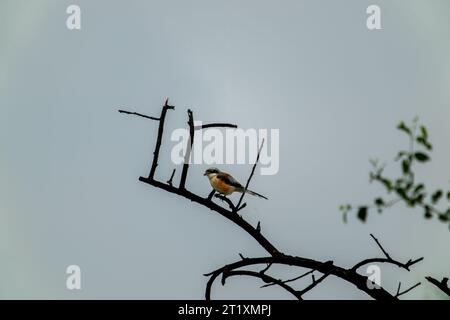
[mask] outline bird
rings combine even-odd
[[[226,196],[231,194],[234,192],[238,192],[243,193],[245,189],[235,178],[228,173],[221,171],[214,167],[208,169],[204,172],[204,176],[208,177],[210,183],[214,190]],[[268,200],[268,198],[262,195],[251,190],[248,189],[244,192],[251,195],[260,197]]]

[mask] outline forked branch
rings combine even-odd
[[[395,295],[388,292],[384,288],[373,289],[367,285],[368,281],[367,277],[356,272],[359,267],[368,263],[383,262],[394,264],[409,271],[410,267],[423,259],[410,260],[406,263],[402,263],[392,258],[372,234],[372,237],[383,252],[386,258],[366,259],[356,264],[353,268],[347,269],[337,266],[331,261],[324,262],[306,258],[284,254],[271,243],[261,232],[260,221],[255,228],[236,213],[246,207],[245,203],[241,205],[259,160],[260,153],[264,144],[264,139],[258,150],[257,158],[255,162],[242,194],[236,207],[228,198],[219,195],[215,196],[228,204],[229,210],[213,202],[214,191],[210,192],[206,197],[193,193],[186,188],[191,151],[193,144],[196,130],[205,129],[213,127],[223,127],[236,128],[236,125],[225,123],[213,123],[195,127],[192,109],[188,111],[189,141],[178,187],[174,186],[173,180],[175,172],[174,168],[168,181],[164,182],[154,179],[160,153],[167,110],[174,110],[175,106],[170,106],[167,99],[158,118],[146,116],[138,113],[121,110],[119,112],[138,116],[159,121],[158,132],[149,177],[139,177],[140,181],[173,194],[180,196],[207,208],[221,215],[248,233],[270,256],[255,258],[246,258],[241,255],[241,260],[227,265],[206,275],[210,277],[206,286],[205,298],[210,300],[212,287],[216,278],[222,275],[223,284],[226,278],[232,276],[247,276],[259,278],[267,284],[263,287],[274,285],[280,286],[300,300],[305,293],[316,287],[329,276],[334,276],[350,283],[373,298],[380,300],[394,300],[413,289],[417,285],[403,292],[398,291]],[[286,280],[277,279],[267,274],[268,269],[273,265],[283,265],[309,269],[310,270],[301,276]],[[302,290],[297,290],[287,284],[295,281],[307,275],[312,273],[312,283]],[[239,269],[243,267],[256,266],[263,264],[267,266],[259,272]],[[313,272],[318,271],[322,276],[316,279]]]

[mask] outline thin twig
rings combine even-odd
[[[260,264],[269,264],[267,263],[295,266],[309,269],[313,269],[326,275],[333,275],[354,284],[359,289],[375,299],[380,300],[395,300],[397,298],[382,288],[376,290],[372,290],[366,285],[367,281],[367,277],[363,276],[352,270],[348,270],[334,265],[332,261],[322,262],[304,258],[284,255],[277,255],[275,256],[256,258],[246,258],[227,265],[204,275],[210,277],[207,283],[205,291],[205,296],[206,300],[211,300],[211,291],[214,281],[224,272],[229,272],[242,267],[259,265]],[[314,281],[314,285],[304,289],[304,293],[310,290],[315,286],[326,278],[325,276]]]
[[[239,211],[240,209],[240,205],[248,188],[250,181],[254,174],[254,172],[259,160],[261,151],[263,147],[264,143],[264,139],[262,139],[261,145],[258,151],[256,160],[252,168],[252,169],[251,173],[246,183],[244,190],[241,195],[238,203],[236,207]]]
[[[168,184],[172,186],[174,184],[172,183],[174,175],[176,171],[176,169],[173,169],[172,173],[168,181],[167,182]]]
[[[273,264],[274,263],[268,263],[265,268],[260,271],[260,273],[264,273],[268,271],[269,269]]]
[[[174,110],[175,108],[174,106],[170,106],[168,103],[168,98],[167,98],[163,107],[161,113],[159,120],[159,125],[158,130],[157,139],[155,147],[153,154],[153,159],[151,169],[149,174],[148,179],[153,180],[155,174],[156,168],[158,165],[159,154],[162,141],[163,132],[164,128],[166,114],[168,110]]]
[[[305,273],[301,275],[294,278],[288,279],[289,280],[284,280],[283,283],[287,283],[295,281],[300,279],[314,272],[316,270],[310,270]],[[266,285],[265,285],[260,288],[268,287],[273,285],[275,284],[271,283]]]
[[[210,193],[207,198],[210,202],[212,198],[216,192],[214,188]]]
[[[200,126],[195,126],[194,129],[197,130],[205,129],[215,127],[222,127],[233,128],[237,128],[238,126],[233,124],[225,123],[213,123],[209,124],[205,124]]]
[[[269,282],[274,285],[277,285],[281,287],[293,295],[299,300],[303,300],[300,293],[299,292],[288,285],[283,281],[274,278],[264,273],[254,272],[256,271],[242,270],[237,270],[235,271],[230,271],[226,273],[225,273],[222,284],[223,282],[224,284],[225,279],[232,276],[249,276],[258,278],[265,282]]]
[[[188,109],[188,114],[189,136],[189,140],[186,151],[181,175],[179,188],[181,189],[185,189],[185,185],[187,177],[189,166],[191,152],[194,141],[194,125],[193,114],[192,110]]]
[[[302,296],[311,290],[324,280],[324,279],[328,277],[329,274],[327,273],[325,274],[323,274],[320,278],[316,280],[312,274],[312,279],[313,279],[312,283],[304,289],[299,292],[300,294],[300,296]]]
[[[409,292],[414,289],[420,285],[421,285],[421,282],[418,283],[414,285],[408,289],[401,292],[400,293],[401,283],[400,281],[399,283],[396,295],[394,296],[397,298]]]
[[[369,234],[374,240],[383,253],[386,257],[387,258],[372,258],[363,260],[352,267],[352,270],[356,270],[360,268],[361,266],[373,263],[387,263],[395,265],[408,271],[410,271],[410,267],[415,264],[423,260],[424,259],[423,257],[413,260],[411,259],[404,263],[401,262],[391,258],[391,257],[378,240],[373,234]]]
[[[387,259],[391,259],[391,257],[389,255],[384,249],[376,237],[372,234],[369,235],[374,239],[374,240],[378,246],[384,254],[385,255]]]
[[[329,275],[335,276],[353,284],[359,289],[375,299],[384,300],[391,300],[397,298],[382,288],[375,290],[370,290],[367,286],[367,277],[359,274],[353,269],[347,269],[337,266],[331,261],[323,262],[305,258],[285,255],[281,252],[264,236],[260,233],[260,222],[255,228],[241,217],[234,212],[216,204],[210,200],[214,194],[212,191],[207,199],[191,192],[185,188],[186,177],[189,166],[189,160],[190,152],[185,154],[185,162],[179,187],[172,186],[171,179],[166,183],[154,179],[155,170],[158,163],[159,154],[163,133],[165,117],[167,111],[175,108],[168,105],[168,99],[165,104],[162,108],[157,138],[151,170],[149,177],[139,177],[139,180],[152,186],[183,197],[210,209],[220,214],[244,230],[264,248],[270,255],[269,257],[257,258],[247,258],[240,254],[241,260],[218,269],[208,274],[210,277],[206,286],[205,297],[210,300],[211,294],[211,288],[216,278],[222,275],[222,281],[226,274],[244,270],[234,270],[242,267],[262,264],[266,265],[265,271],[273,264],[278,264],[288,266],[292,266],[316,270],[324,275],[318,279],[313,278],[312,284],[299,293],[302,294],[310,290],[323,280]],[[264,139],[259,149],[257,158],[250,175],[247,181],[245,189],[240,198],[237,209],[242,208],[241,203],[255,170],[262,149],[264,144]],[[190,135],[191,139],[189,145],[192,147],[195,128],[193,124],[193,118],[192,111],[188,109]],[[280,286],[287,285],[281,280],[277,280],[272,277],[270,278],[263,278],[271,283],[275,281],[280,281]],[[420,260],[420,258],[414,261],[410,260],[405,266],[409,266]],[[266,274],[263,272],[255,272],[260,279]],[[390,258],[385,252],[388,261],[392,263]],[[286,281],[294,281],[295,278]],[[172,172],[172,179],[175,172]]]
[[[448,280],[450,280],[446,277],[444,278],[440,281],[432,277],[428,276],[425,279],[434,285],[438,288],[448,296],[450,297],[450,289],[448,286]]]
[[[119,113],[129,114],[130,115],[134,115],[149,119],[159,121],[160,119],[160,118],[149,116],[135,112],[132,112],[124,110],[118,110]]]
[[[183,197],[191,201],[195,202],[220,214],[240,227],[248,233],[271,255],[279,255],[280,253],[276,247],[250,224],[233,212],[211,201],[207,198],[202,197],[185,189],[181,189],[159,181],[145,177],[139,177],[139,181],[146,183],[152,186],[166,191]]]

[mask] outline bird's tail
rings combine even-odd
[[[268,198],[262,195],[251,190],[247,189],[246,192],[246,193],[251,195],[260,197],[265,199],[268,200]],[[243,189],[241,190],[240,191],[240,192],[244,192],[244,189]]]

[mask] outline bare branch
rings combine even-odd
[[[359,289],[375,299],[382,300],[394,300],[397,298],[381,288],[374,291],[367,286],[367,277],[363,276],[352,270],[348,270],[334,265],[332,261],[322,262],[310,259],[284,255],[277,255],[277,256],[254,258],[246,258],[225,266],[207,274],[204,276],[210,276],[206,286],[205,297],[207,300],[211,300],[211,290],[216,278],[225,272],[229,272],[242,267],[250,266],[269,263],[300,267],[309,269],[313,269],[326,275],[333,275],[355,285]],[[314,281],[315,282],[313,287],[325,279],[325,277]],[[308,291],[313,288],[312,287],[308,289]]]
[[[450,280],[446,277],[444,278],[440,281],[430,276],[427,276],[426,279],[427,280],[438,288],[443,292],[450,297],[450,289],[448,286],[448,280]]]
[[[300,293],[299,292],[288,285],[284,282],[278,279],[276,279],[264,273],[246,270],[239,270],[235,271],[232,271],[226,272],[223,282],[226,278],[233,276],[249,276],[258,278],[267,283],[271,283],[271,284],[280,286],[281,287],[293,295],[299,300],[303,300]]]
[[[283,283],[287,283],[295,281],[300,279],[308,275],[309,274],[313,273],[316,270],[310,270],[305,273],[301,275],[294,278],[288,279],[289,280],[284,280]],[[262,286],[262,288],[264,287],[268,287],[274,285],[274,283],[269,283],[269,284]]]
[[[420,282],[414,285],[408,289],[401,292],[400,293],[401,283],[400,281],[399,283],[396,295],[394,296],[397,298],[409,292],[414,289],[420,285],[422,284]]]
[[[212,198],[216,192],[214,189],[210,192],[210,193],[207,198],[210,202]]]
[[[264,273],[268,271],[268,270],[272,265],[272,263],[268,263],[266,267],[260,271],[260,273]]]
[[[386,257],[387,258],[374,258],[366,259],[358,263],[352,267],[352,270],[356,270],[360,268],[361,266],[373,263],[386,263],[395,265],[408,271],[410,271],[410,267],[415,264],[423,260],[424,259],[423,257],[413,260],[409,260],[405,263],[403,263],[391,258],[391,257],[378,240],[373,234],[369,234],[374,240],[383,253]]]
[[[194,141],[194,131],[195,133],[194,125],[193,114],[192,110],[188,109],[188,114],[189,136],[189,140],[186,151],[181,175],[179,188],[181,189],[185,189],[185,185],[188,171],[189,167],[190,156],[192,148]]]
[[[242,253],[239,253],[239,257],[243,260],[247,259],[248,258],[244,257]]]
[[[374,258],[366,259],[358,263],[354,266],[353,265],[352,270],[356,270],[360,268],[361,266],[373,263],[386,263],[395,265],[408,271],[410,271],[410,267],[415,264],[423,260],[424,258],[422,257],[414,260],[410,260],[406,263],[403,263],[393,259],[381,258]]]
[[[264,144],[263,139],[257,154],[257,158],[251,172],[237,206],[236,206],[227,198],[217,194],[216,197],[228,203],[230,210],[223,207],[213,202],[214,190],[205,198],[189,191],[185,188],[189,165],[189,161],[194,139],[195,130],[200,128],[195,127],[192,110],[188,110],[188,119],[190,138],[185,156],[179,187],[175,187],[172,182],[175,172],[175,168],[166,184],[153,178],[157,166],[162,139],[166,112],[175,108],[168,105],[167,99],[160,114],[158,133],[151,170],[148,177],[139,177],[139,180],[152,186],[183,197],[210,209],[226,218],[244,230],[268,252],[271,256],[259,258],[247,258],[240,254],[241,260],[218,269],[208,274],[210,278],[207,283],[205,295],[206,299],[210,299],[212,286],[216,278],[222,275],[223,283],[226,277],[232,275],[245,275],[258,277],[270,285],[275,284],[286,289],[298,298],[315,287],[327,277],[332,275],[352,284],[375,299],[384,300],[396,299],[400,295],[409,292],[411,288],[403,292],[398,291],[396,297],[382,288],[372,291],[367,285],[367,277],[357,273],[358,267],[369,262],[386,262],[397,265],[409,270],[409,267],[423,259],[410,260],[404,264],[392,259],[375,237],[371,235],[386,257],[365,260],[357,264],[351,269],[345,269],[336,265],[331,261],[322,262],[306,258],[286,255],[278,250],[266,237],[261,234],[261,226],[260,222],[254,227],[236,213],[245,207],[245,203],[241,205],[244,196],[247,190],[259,160],[260,154]],[[311,269],[306,273],[293,279],[280,280],[264,274],[274,264]],[[324,275],[318,279],[313,278],[312,283],[301,291],[296,291],[286,284],[295,281],[308,274],[312,274],[316,270]],[[235,270],[247,266],[254,266],[265,263],[265,268],[259,272],[240,270]],[[205,127],[224,126],[223,122],[205,125]]]
[[[387,259],[391,259],[391,257],[389,255],[384,249],[376,237],[372,234],[369,235],[374,239],[374,240],[379,247],[382,251],[383,252]]]
[[[223,123],[213,123],[209,124],[205,124],[200,126],[195,126],[194,129],[197,130],[205,129],[215,127],[222,127],[233,128],[237,128],[238,126],[233,124]]]
[[[255,169],[259,161],[261,151],[263,147],[264,143],[264,138],[261,143],[261,145],[258,151],[256,160],[252,168],[251,174],[250,175],[246,183],[244,190],[241,195],[238,203],[236,207],[239,211],[240,209],[240,205],[248,188],[250,181],[254,174]]]
[[[316,280],[313,274],[312,277],[312,283],[304,289],[300,291],[300,296],[302,296],[311,290],[323,281],[329,274],[327,273],[325,274],[323,274],[320,278]]]
[[[173,185],[172,181],[175,173],[176,171],[176,169],[173,169],[172,173],[168,181],[167,182],[168,184],[172,186]]]
[[[159,121],[160,119],[160,118],[149,116],[135,112],[132,112],[124,110],[118,110],[119,113],[129,114],[130,115],[134,115],[149,119]]]
[[[279,255],[280,253],[266,238],[251,225],[243,219],[238,215],[218,205],[211,201],[207,198],[204,198],[185,189],[182,190],[178,188],[162,182],[144,177],[139,177],[139,181],[143,182],[155,187],[162,189],[166,191],[183,197],[192,201],[200,204],[220,214],[234,223],[240,227],[252,236],[269,254],[274,255]]]
[[[148,178],[149,179],[153,180],[155,174],[156,168],[158,165],[159,154],[162,141],[164,126],[166,114],[168,110],[173,110],[176,108],[173,106],[168,105],[168,99],[166,99],[164,106],[163,106],[159,120],[159,125],[158,130],[157,139],[153,156],[154,154],[151,169]]]

